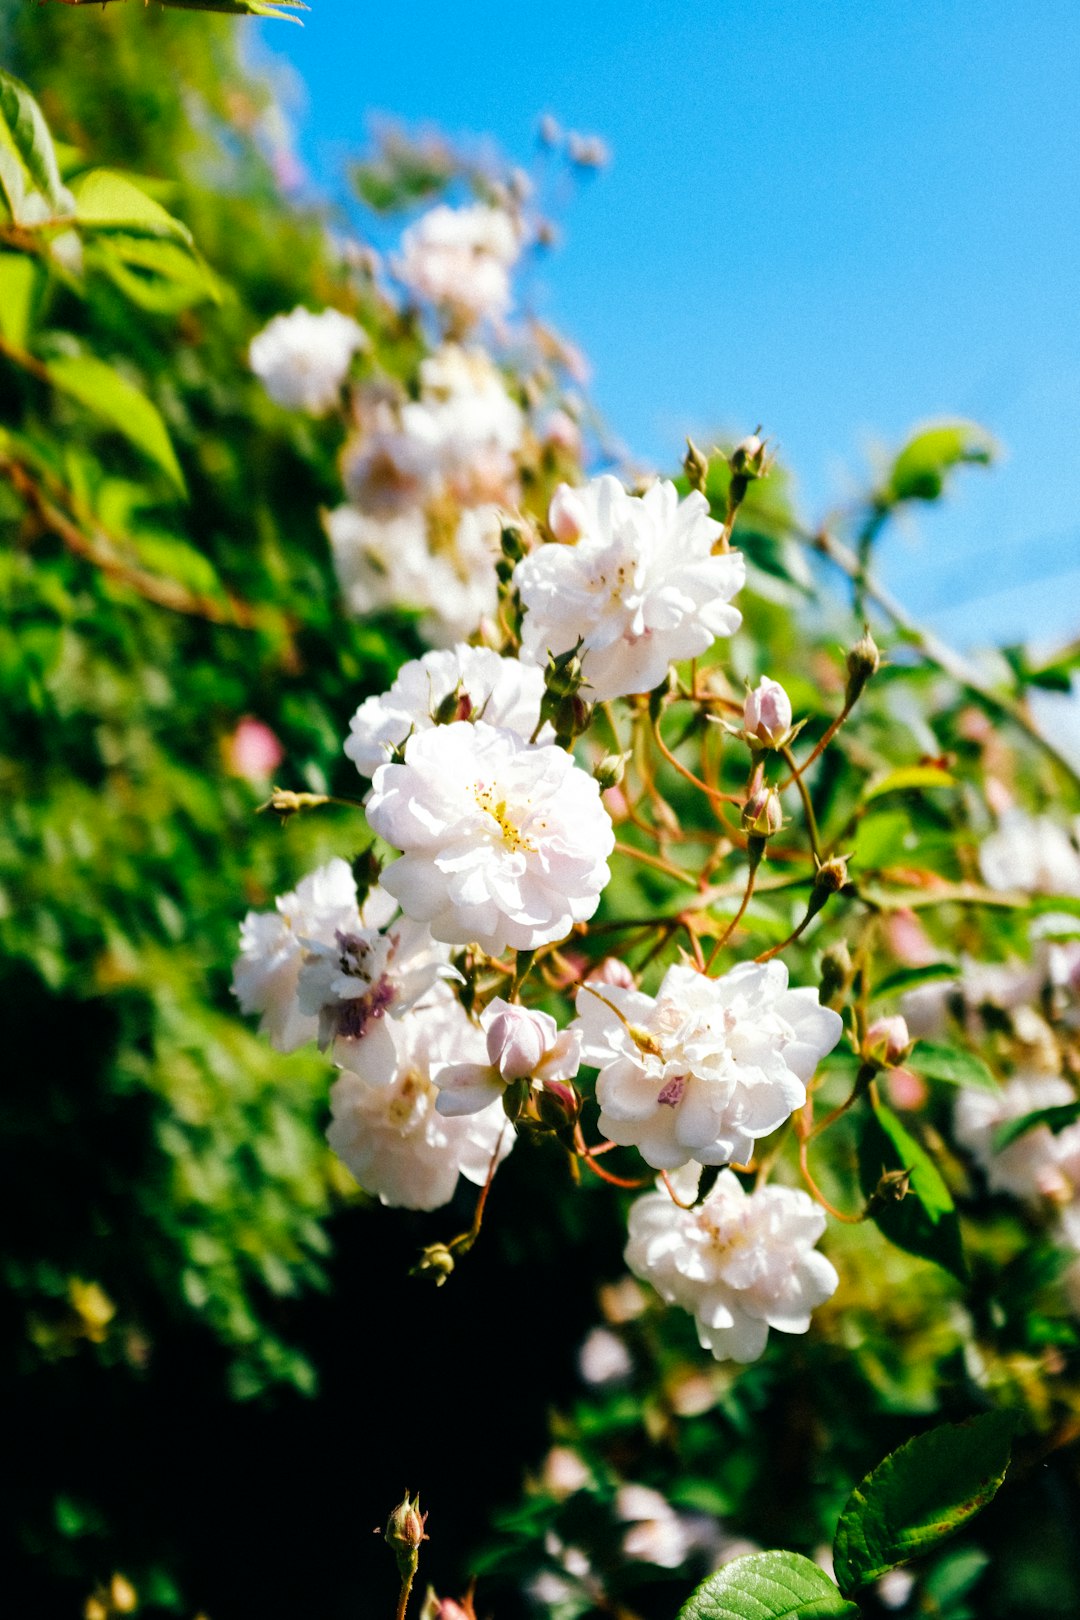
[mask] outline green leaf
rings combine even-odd
[[[942,494],[946,473],[957,465],[972,464],[989,465],[996,453],[996,445],[991,435],[974,422],[961,420],[929,425],[914,435],[898,454],[893,464],[883,495],[886,504],[915,499],[933,501]]]
[[[834,1620],[859,1614],[855,1604],[847,1602],[833,1581],[813,1561],[792,1552],[771,1551],[740,1556],[721,1568],[696,1589],[679,1612],[678,1620],[807,1620]]]
[[[109,364],[92,355],[59,356],[47,362],[48,375],[53,385],[78,401],[101,418],[159,467],[181,493],[186,493],[186,485],[164,422],[156,407],[141,391],[121,377]]]
[[[999,1088],[997,1080],[984,1062],[973,1053],[959,1047],[919,1039],[904,1066],[927,1078],[959,1086],[972,1086],[997,1092]]]
[[[0,69],[0,145],[5,145],[18,156],[36,190],[42,194],[51,209],[57,212],[66,211],[66,198],[50,133],[40,108],[28,88],[14,76]],[[13,213],[17,214],[17,206],[9,196]]]
[[[0,333],[7,343],[20,350],[27,348],[35,297],[42,275],[41,267],[33,256],[20,253],[0,253]]]
[[[887,1107],[879,1104],[863,1125],[858,1150],[860,1181],[865,1198],[872,1198],[884,1172],[910,1171],[910,1184],[905,1197],[885,1199],[871,1214],[882,1235],[905,1251],[938,1264],[962,1281],[967,1277],[958,1219],[950,1194],[933,1160]]]
[[[918,967],[900,969],[888,975],[874,986],[874,999],[896,995],[929,983],[957,980],[960,970],[955,962],[942,961]]]
[[[993,1152],[1000,1152],[1026,1133],[1040,1126],[1046,1126],[1054,1134],[1058,1134],[1080,1118],[1080,1099],[1072,1102],[1035,1110],[1000,1125],[994,1133],[992,1140]]]
[[[185,226],[125,175],[106,169],[94,169],[72,181],[71,192],[76,201],[76,216],[79,224],[86,230],[120,230],[128,233],[170,238],[191,247],[191,234]]]
[[[999,1410],[988,1412],[962,1423],[942,1425],[907,1442],[869,1473],[853,1491],[839,1519],[833,1552],[835,1572],[841,1591],[849,1595],[953,1535],[991,1500],[1001,1484],[1010,1460],[1010,1449],[1016,1421],[1013,1413]]]
[[[863,793],[863,802],[869,802],[888,793],[906,790],[939,787],[950,787],[955,785],[955,778],[948,772],[938,767],[929,765],[911,765],[893,770],[867,785]]]
[[[90,244],[86,263],[107,275],[125,296],[140,307],[158,313],[172,313],[204,300],[221,301],[215,278],[197,255],[178,242],[166,239],[117,233],[101,235]]]

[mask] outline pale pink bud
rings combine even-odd
[[[604,984],[620,988],[631,989],[635,988],[635,978],[627,964],[617,957],[608,956],[590,971],[585,982],[592,984]]]
[[[879,1062],[892,1066],[901,1062],[908,1054],[913,1043],[905,1020],[900,1014],[880,1018],[871,1025],[867,1032],[865,1045],[867,1053]]]
[[[574,543],[584,534],[588,521],[584,506],[576,492],[569,485],[561,484],[555,490],[549,507],[548,524],[555,538],[564,543]]]
[[[764,748],[777,748],[783,744],[792,725],[792,706],[784,687],[767,676],[762,678],[756,689],[747,693],[744,705],[744,727],[748,739]]]
[[[487,1050],[490,1063],[497,1068],[504,1082],[532,1077],[541,1063],[555,1033],[554,1021],[548,1016],[496,998],[490,1005],[485,1023],[487,1038]]]

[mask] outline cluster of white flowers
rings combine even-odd
[[[985,1171],[989,1187],[1036,1205],[1046,1199],[1062,1206],[1080,1197],[1080,1123],[1072,1124],[1055,1134],[1044,1124],[1027,1131],[1000,1150],[994,1149],[994,1137],[1001,1126],[1043,1109],[1064,1106],[1076,1101],[1076,1093],[1066,1080],[1053,1074],[1027,1073],[1015,1075],[996,1093],[968,1087],[960,1093],[955,1107],[954,1126],[956,1137]]]
[[[771,1328],[790,1333],[807,1332],[812,1310],[824,1303],[839,1285],[835,1268],[813,1248],[825,1229],[825,1212],[804,1192],[770,1184],[747,1194],[734,1172],[722,1170],[710,1194],[697,1207],[683,1209],[662,1189],[638,1199],[631,1208],[627,1264],[668,1302],[678,1304],[694,1315],[700,1341],[717,1358],[748,1362],[762,1355]],[[685,1200],[696,1192],[698,1171],[680,1173],[675,1186]]]
[[[416,297],[447,310],[452,317],[469,321],[501,318],[511,306],[510,272],[521,250],[521,232],[518,223],[502,209],[479,204],[455,209],[443,204],[429,211],[403,233],[397,275]]]
[[[331,307],[315,314],[300,306],[290,313],[277,316],[250,342],[249,363],[276,404],[321,416],[337,403],[354,354],[367,346],[368,338],[357,322]]]

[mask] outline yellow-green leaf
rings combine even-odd
[[[79,225],[88,230],[119,230],[128,233],[170,238],[191,247],[191,234],[185,226],[125,175],[106,169],[94,169],[74,180],[70,189],[76,201],[76,215]]]
[[[65,196],[52,139],[40,107],[27,87],[11,74],[0,70],[0,143],[17,156],[35,189],[40,192],[51,209],[59,211],[64,208]],[[9,195],[12,212],[17,214],[17,207]]]
[[[942,494],[946,472],[961,464],[989,464],[996,453],[996,445],[991,435],[976,423],[960,420],[927,425],[913,436],[899,453],[893,464],[884,497],[890,503],[914,499],[935,500]]]
[[[955,786],[955,778],[947,771],[939,767],[930,765],[912,765],[898,768],[870,783],[864,790],[863,799],[868,802],[889,793],[908,790]]]

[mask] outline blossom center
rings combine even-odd
[[[433,1093],[435,1088],[427,1077],[417,1070],[408,1070],[397,1088],[397,1094],[388,1106],[387,1115],[390,1124],[400,1129],[406,1127],[413,1119],[417,1111]]]
[[[474,793],[478,807],[496,823],[503,843],[507,850],[513,853],[524,851],[533,852],[536,847],[523,833],[511,814],[505,798],[497,800],[494,788],[479,782],[474,785]]]

